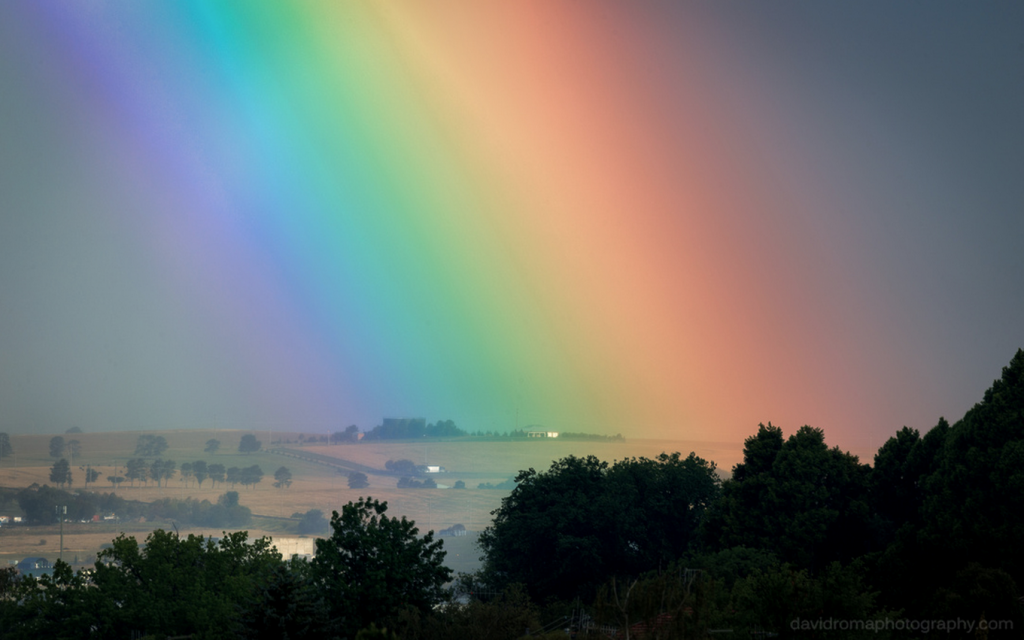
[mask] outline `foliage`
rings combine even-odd
[[[636,578],[620,580],[613,576],[599,591],[593,607],[598,621],[643,636],[682,638],[707,638],[708,621],[711,616],[713,583],[709,581],[704,573],[672,564],[667,569],[648,572]]]
[[[298,525],[298,533],[313,535],[325,533],[329,530],[330,524],[320,509],[311,509],[301,516],[301,519]]]
[[[773,552],[781,559],[803,568],[821,569],[833,560],[849,561],[871,550],[873,524],[869,499],[869,467],[860,464],[856,456],[826,446],[822,430],[804,426],[783,443],[781,429],[770,424],[760,426],[757,434],[747,439],[744,451],[744,462],[737,465],[732,478],[723,483],[721,500],[712,511],[705,525],[705,537],[709,545],[718,549],[739,546],[763,549]]]
[[[257,464],[243,469],[240,475],[240,480],[243,486],[253,487],[261,481],[264,474],[261,468]]]
[[[138,437],[134,455],[144,457],[156,457],[161,455],[168,448],[168,444],[164,436],[156,436],[148,434],[143,434]]]
[[[592,597],[600,585],[615,575],[635,575],[667,564],[694,545],[697,527],[718,492],[719,484],[714,465],[692,454],[684,459],[677,453],[650,460],[645,458],[622,460],[612,467],[592,456],[581,458],[570,456],[554,462],[548,472],[521,471],[515,479],[519,484],[493,513],[494,523],[481,534],[479,543],[485,554],[485,569],[488,579],[498,586],[514,583],[524,583],[536,599],[555,597],[568,600],[577,595]]]
[[[355,640],[398,640],[397,635],[393,632],[389,632],[386,627],[378,628],[372,621],[369,626],[356,632]]]
[[[405,605],[425,612],[444,598],[443,584],[451,578],[451,571],[443,565],[444,554],[442,541],[434,541],[430,532],[421,538],[413,522],[405,518],[393,518],[386,515],[387,503],[368,498],[346,504],[340,513],[333,512],[331,520],[332,534],[330,538],[316,540],[316,554],[311,564],[312,574],[329,607],[332,619],[337,621],[339,630],[348,637],[372,623],[387,623]]]
[[[424,479],[423,481],[419,481],[407,476],[403,476],[398,480],[397,485],[398,488],[420,488],[433,489],[437,488],[436,481],[430,478]]]
[[[889,606],[901,606],[917,617],[931,615],[940,601],[948,605],[975,617],[993,609],[982,605],[967,592],[972,589],[991,592],[994,603],[1013,599],[1024,579],[1024,552],[1018,542],[1024,538],[1024,351],[1018,350],[1011,362],[974,407],[954,426],[940,418],[938,425],[917,440],[900,433],[896,435],[910,441],[898,449],[891,439],[879,453],[878,501],[880,510],[908,509],[909,516],[890,515],[891,543],[875,562],[873,581],[883,586],[882,597]],[[895,505],[888,500],[885,483],[893,482]],[[1018,605],[1012,619],[1024,621]]]
[[[149,470],[151,478],[157,482],[158,487],[161,486],[161,483],[170,480],[175,473],[176,462],[172,460],[157,459],[151,463]]]
[[[242,453],[251,453],[261,450],[262,443],[252,434],[245,434],[241,439],[239,444],[238,451]]]
[[[292,474],[288,468],[281,466],[276,470],[274,475],[275,479],[273,486],[277,488],[286,488],[290,486],[292,482]]]
[[[369,486],[368,478],[365,473],[357,472],[353,472],[348,475],[348,484],[349,488],[356,489],[364,488]]]
[[[896,613],[879,609],[875,604],[876,594],[864,583],[863,570],[859,565],[842,566],[838,563],[830,563],[816,576],[805,569],[800,569],[784,564],[738,580],[730,592],[728,610],[718,612],[717,622],[750,634],[757,632],[775,634],[781,638],[805,637],[808,630],[800,626],[801,621],[813,622],[827,620],[859,621],[866,623],[896,618]],[[842,637],[850,638],[885,638],[887,633],[871,628],[847,630]]]
[[[16,496],[18,505],[24,513],[28,524],[41,525],[56,522],[55,510],[57,506],[68,506],[68,518],[75,520],[88,519],[101,512],[108,513],[128,514],[130,510],[126,501],[112,493],[98,493],[83,491],[72,493],[48,486],[34,485],[18,492]]]
[[[465,482],[462,480],[457,480],[454,484],[452,488],[457,489],[465,489]]]
[[[84,469],[85,474],[84,477],[84,485],[87,487],[89,483],[94,483],[100,476],[100,472],[90,466],[86,466]]]
[[[205,444],[204,452],[209,453],[216,453],[220,446],[220,441],[215,439],[209,439]]]
[[[399,439],[420,439],[425,435],[426,423],[424,419],[410,418],[408,419],[385,419],[382,425],[376,426],[364,435],[364,440]]]
[[[249,612],[243,618],[243,627],[238,634],[239,638],[267,639],[310,638],[324,637],[321,632],[327,626],[326,613],[323,603],[312,582],[307,561],[294,560],[288,563],[273,564],[267,573],[257,583],[256,591],[248,597],[244,609]]]
[[[208,500],[198,500],[190,497],[183,500],[166,498],[156,500],[144,507],[143,512],[148,520],[160,520],[206,527],[243,527],[249,525],[252,520],[251,509],[239,504],[238,493],[232,491],[221,495],[215,505]]]
[[[207,469],[208,475],[214,487],[217,482],[224,483],[226,478],[226,471],[224,465],[219,463],[209,464]]]
[[[349,425],[344,431],[331,434],[330,439],[330,443],[354,443],[359,441],[359,428],[355,425]]]
[[[13,455],[13,449],[10,442],[10,438],[8,434],[4,432],[0,432],[0,459]]]
[[[74,439],[66,442],[66,448],[71,458],[73,459],[81,455],[81,445],[80,441]]]
[[[198,638],[221,638],[235,635],[247,610],[239,604],[259,602],[258,588],[283,561],[267,539],[248,541],[246,532],[228,533],[218,542],[191,535],[184,539],[173,533],[158,530],[150,534],[142,548],[135,539],[122,535],[115,539],[111,549],[101,552],[93,578],[96,590],[104,595],[99,636],[128,637],[131,631],[176,636],[191,634]]]
[[[416,465],[410,460],[406,459],[401,459],[399,460],[388,460],[385,464],[385,469],[393,473],[408,476],[419,475],[420,472]]]
[[[477,488],[487,490],[499,490],[510,491],[516,488],[517,482],[515,478],[510,478],[505,481],[496,484],[484,482],[485,483],[479,483]]]
[[[201,487],[203,482],[205,481],[208,476],[208,467],[206,462],[202,460],[199,460],[192,463],[192,469],[191,467],[192,474],[195,479],[198,486]]]
[[[462,597],[469,599],[466,604],[447,603],[437,608],[431,615],[425,616],[416,611],[403,611],[395,628],[403,631],[403,637],[416,637],[425,640],[515,640],[522,637],[524,630],[539,630],[541,626],[538,608],[531,600],[522,585],[513,585],[487,599],[482,599],[465,591],[461,592]]]
[[[228,471],[228,482],[236,483],[240,483],[244,486],[249,487],[253,487],[261,481],[264,474],[261,468],[257,464],[244,468],[231,467]]]
[[[51,468],[49,476],[50,481],[62,487],[72,484],[72,473],[68,459],[62,458],[55,462]]]
[[[966,413],[963,419],[951,428],[935,461],[935,467],[926,481],[927,497],[923,502],[922,514],[925,524],[920,541],[948,556],[955,557],[961,566],[973,561],[989,567],[1002,566],[1018,580],[1024,579],[1024,550],[1019,543],[1024,537],[1024,350],[1019,350],[1009,365],[1003,369],[1002,376],[985,392],[983,400]]]
[[[59,458],[63,456],[66,448],[65,441],[62,436],[53,436],[49,443],[49,456],[55,458]]]
[[[128,460],[126,464],[125,476],[130,482],[131,486],[134,486],[135,479],[144,482],[149,478],[149,465],[143,458],[134,458]]]
[[[427,425],[424,435],[428,437],[458,437],[467,435],[468,433],[457,427],[455,423],[450,420],[438,421],[435,423]]]

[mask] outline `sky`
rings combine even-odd
[[[850,449],[876,448],[904,425],[927,431],[942,415],[955,421],[981,397],[1024,341],[1024,4],[1017,2],[618,2],[608,1],[176,2],[10,0],[0,4],[0,429],[12,433],[207,428],[337,431],[352,423],[369,430],[386,416],[452,420],[469,431],[527,427],[653,438],[740,443],[768,420],[790,433],[805,423],[825,430],[828,443]]]

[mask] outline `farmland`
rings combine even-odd
[[[220,430],[180,430],[64,434],[63,438],[80,442],[80,454],[72,460],[73,489],[82,489],[86,466],[99,471],[99,480],[88,487],[91,492],[114,492],[125,499],[149,502],[163,498],[208,500],[215,503],[226,490],[238,491],[241,504],[251,509],[254,516],[249,535],[296,536],[297,521],[290,516],[318,508],[328,515],[349,501],[367,495],[389,502],[389,513],[414,519],[421,531],[438,530],[460,523],[473,533],[484,529],[507,491],[476,489],[480,483],[501,483],[525,468],[546,469],[552,461],[568,455],[591,455],[609,461],[636,456],[653,457],[664,451],[693,451],[727,469],[740,460],[742,443],[703,443],[644,440],[619,442],[544,440],[502,440],[380,441],[329,445],[299,434]],[[164,436],[169,447],[159,456],[180,464],[200,460],[230,468],[259,465],[266,476],[253,488],[220,484],[187,482],[178,474],[159,488],[155,483],[125,483],[115,489],[106,477],[124,474],[126,462],[134,456],[139,435]],[[49,470],[55,459],[49,456],[50,435],[11,435],[14,454],[0,461],[0,488],[16,489],[49,483]],[[102,546],[122,532],[142,538],[154,528],[173,528],[177,522],[67,522],[64,526],[64,558],[83,563],[92,559]],[[28,556],[58,557],[59,526],[5,526],[0,529],[0,561],[6,562]],[[444,466],[446,472],[432,475],[439,489],[398,489],[396,476],[384,471],[387,460],[411,459],[415,464]],[[282,450],[328,457],[377,471],[368,473],[368,488],[350,489],[343,469],[282,454]],[[476,567],[475,534],[462,539],[446,539],[450,565],[459,571]],[[238,453],[240,438],[251,433],[261,440],[264,450],[252,453]],[[274,488],[273,472],[283,465],[293,473],[289,488]],[[181,534],[221,535],[221,530],[180,526]],[[18,515],[17,502],[0,504],[0,515]],[[209,454],[203,450],[211,438],[222,443],[218,451]],[[465,490],[448,489],[461,479],[467,485]]]

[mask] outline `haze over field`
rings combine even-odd
[[[68,5],[10,0],[0,4],[0,432],[42,434],[144,429],[215,428],[326,432],[356,424],[366,431],[388,416],[454,420],[463,429],[505,431],[528,425],[642,438],[739,443],[769,419],[791,433],[804,423],[825,429],[830,445],[870,452],[904,424],[923,430],[969,409],[1022,342],[1024,319],[1024,35],[1021,3],[774,3],[459,2],[251,4],[96,2]]]

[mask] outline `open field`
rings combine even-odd
[[[82,488],[83,468],[88,465],[100,471],[100,480],[88,488],[93,491],[114,492],[127,499],[148,502],[165,497],[215,500],[227,490],[238,490],[241,502],[257,516],[284,518],[316,508],[328,513],[357,498],[369,495],[388,502],[390,514],[411,517],[422,531],[439,530],[460,522],[473,532],[484,529],[507,492],[475,489],[480,482],[501,483],[524,468],[547,469],[554,460],[570,455],[593,455],[607,461],[679,451],[685,454],[692,450],[728,471],[741,457],[742,443],[695,443],[647,440],[603,442],[561,440],[497,441],[395,441],[337,445],[298,443],[296,434],[273,434],[275,446],[339,458],[381,470],[368,476],[370,487],[358,490],[348,489],[346,477],[331,467],[263,451],[251,454],[237,452],[240,437],[253,432],[267,447],[268,432],[190,430],[143,433],[164,436],[170,446],[160,457],[181,463],[199,460],[237,468],[259,464],[266,476],[255,488],[238,487],[185,484],[177,474],[166,486],[122,486],[115,490],[105,477],[124,473],[125,462],[133,455],[139,432],[82,433],[62,436],[81,442],[81,454],[73,460],[74,489]],[[48,484],[49,469],[55,460],[48,455],[49,435],[15,435],[10,438],[16,455],[0,460],[0,487],[23,488],[35,483]],[[64,559],[86,561],[121,531],[142,538],[153,528],[172,528],[168,522],[134,523],[65,523]],[[59,550],[58,527],[6,526],[0,529],[0,562],[32,555],[55,559]],[[431,476],[442,486],[450,486],[461,478],[468,489],[397,489],[397,477],[384,474],[385,462],[405,458],[415,463],[444,466],[448,472]],[[475,536],[446,540],[452,566],[464,571],[476,566]],[[294,522],[258,518],[249,529],[251,535],[295,536]],[[274,470],[284,465],[293,473],[293,484],[285,490],[272,487]],[[181,534],[221,535],[221,531],[180,527]],[[202,451],[210,438],[221,441],[221,449],[212,455]]]

